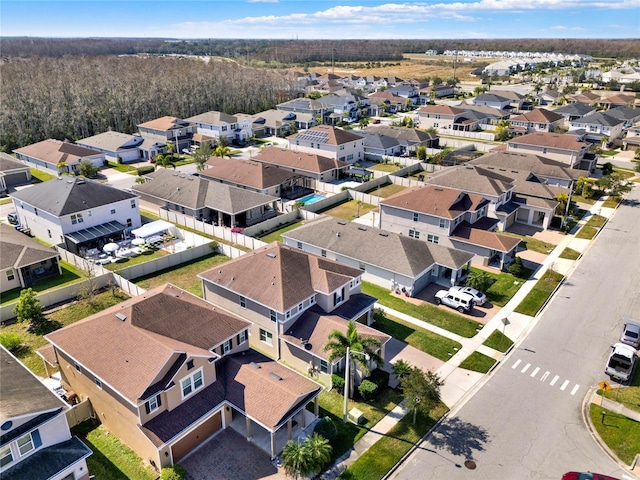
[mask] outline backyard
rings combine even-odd
[[[283,226],[283,227],[268,233],[263,236],[258,236],[257,238],[262,241],[266,243],[270,243],[276,241],[283,242],[282,235],[283,234],[298,227],[302,225],[304,221],[301,220],[294,223]]]
[[[364,215],[377,208],[375,205],[368,204],[354,200],[350,200],[317,213],[322,213],[331,216],[343,219],[349,221]]]
[[[34,292],[40,293],[53,288],[58,288],[84,280],[86,277],[86,273],[63,261],[60,261],[60,265],[62,272],[61,276],[56,275],[39,281],[31,286]],[[20,293],[23,289],[20,287],[2,293],[2,300],[0,303],[2,305],[14,302],[19,298]]]
[[[382,198],[387,198],[408,188],[401,185],[390,183],[391,184],[382,185],[375,188],[366,192],[367,193],[373,196],[376,196]]]

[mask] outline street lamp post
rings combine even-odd
[[[346,355],[345,357],[346,361],[345,376],[344,398],[343,417],[343,422],[347,424],[348,410],[348,402],[350,379],[350,359],[351,351],[350,347],[347,347]],[[364,355],[365,359],[369,361],[370,357],[369,354],[363,352],[355,351],[353,353]]]

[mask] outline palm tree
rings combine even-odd
[[[221,145],[220,145],[215,148],[213,155],[220,158],[224,158],[225,156],[229,158],[231,157],[231,151],[229,147]]]
[[[332,447],[329,441],[321,435],[314,432],[311,436],[306,438],[304,445],[308,450],[308,454],[313,464],[313,472],[319,472],[328,464],[331,458]]]
[[[296,479],[300,476],[307,477],[312,473],[312,466],[309,460],[308,451],[302,442],[289,440],[285,446],[282,453],[283,462],[282,465],[285,471],[286,475],[290,476]]]
[[[370,373],[370,361],[373,361],[377,366],[382,367],[385,362],[378,352],[381,346],[381,342],[377,339],[370,337],[363,337],[358,333],[355,320],[350,320],[348,324],[346,335],[338,330],[334,330],[328,334],[328,341],[324,347],[324,351],[330,351],[328,360],[331,364],[336,360],[346,357],[348,347],[354,352],[358,352],[365,355],[350,355],[350,359],[351,363],[350,368],[351,373],[349,381],[350,387],[352,387],[353,379],[354,363],[357,363],[365,374]],[[353,393],[353,388],[348,389]],[[365,358],[368,354],[369,359]]]
[[[205,165],[207,161],[208,161],[212,154],[212,150],[211,146],[208,142],[204,142],[198,148],[193,155],[194,162],[196,163],[196,168],[198,172],[202,171],[206,168]]]

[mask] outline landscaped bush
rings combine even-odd
[[[344,388],[344,383],[345,381],[343,377],[337,374],[332,374],[332,388],[338,390],[343,390]]]
[[[530,271],[524,266],[521,257],[516,257],[514,261],[507,269],[508,272],[515,276],[519,278],[528,278]]]
[[[16,333],[8,332],[6,333],[0,334],[0,344],[12,353],[16,354],[15,353],[21,349],[22,343],[22,338]]]
[[[162,480],[182,480],[186,477],[187,473],[185,468],[179,465],[170,466],[162,468],[160,478]]]
[[[377,385],[379,389],[383,389],[387,387],[389,383],[389,379],[390,375],[389,373],[381,369],[377,368],[371,372],[370,376],[365,379],[372,382]]]
[[[361,397],[365,400],[369,400],[375,397],[378,391],[378,386],[374,383],[366,379],[361,382],[361,384],[357,387]]]
[[[329,416],[325,416],[317,423],[314,429],[314,433],[317,433],[325,438],[330,441],[334,440],[338,435],[338,428],[334,422]]]
[[[137,168],[137,175],[141,176],[149,173],[154,172],[155,168],[152,166],[143,166]]]

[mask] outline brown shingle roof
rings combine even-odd
[[[450,219],[455,218],[467,211],[476,211],[488,202],[481,195],[473,194],[467,194],[457,189],[440,187],[433,185],[422,185],[407,189],[381,201],[381,205],[386,205],[435,216]]]
[[[542,108],[538,108],[524,113],[511,118],[512,121],[528,122],[535,123],[553,123],[562,120],[564,117],[561,115],[551,111]]]
[[[516,248],[520,242],[520,238],[510,236],[485,230],[474,228],[466,222],[462,222],[454,231],[450,237],[453,240],[458,240],[463,242],[481,246],[502,252],[509,252]]]
[[[207,168],[200,172],[200,176],[223,180],[228,183],[250,187],[257,190],[262,190],[280,185],[297,176],[291,172],[258,162],[253,161],[229,159],[215,157],[211,157],[207,162]]]
[[[169,130],[173,128],[180,127],[187,125],[190,122],[186,122],[176,117],[168,116],[164,116],[138,125],[138,127],[143,127],[156,130],[163,131]]]
[[[363,273],[358,269],[343,265],[333,261],[307,253],[301,250],[274,242],[268,245],[255,250],[198,275],[199,277],[268,307],[279,312],[283,312],[297,305],[317,292],[328,294],[347,284],[352,279],[358,277]]]
[[[431,114],[439,114],[454,115],[464,114],[465,110],[458,108],[446,105],[426,105],[418,108],[418,113]]]
[[[430,178],[427,183],[440,186],[457,189],[467,192],[471,192],[483,195],[495,196],[499,196],[513,187],[513,180],[509,178],[487,170],[483,170],[478,167],[477,166],[460,166],[448,168],[442,172]]]
[[[80,159],[101,154],[101,152],[70,143],[52,139],[49,139],[33,144],[14,150],[14,152],[28,156],[37,159],[54,166],[61,162],[67,165],[71,165],[77,163]]]
[[[350,164],[335,159],[319,155],[301,152],[296,152],[292,150],[286,150],[275,147],[268,147],[263,149],[254,159],[256,161],[269,164],[281,166],[297,170],[315,173],[320,173],[335,169],[347,168]]]
[[[508,141],[509,149],[513,148],[514,145],[524,145],[543,146],[568,150],[579,151],[588,145],[584,142],[578,141],[574,135],[562,134],[539,132],[541,133],[532,133],[515,138]]]
[[[338,128],[328,125],[319,125],[307,130],[303,131],[287,137],[289,141],[295,141],[296,139],[305,140],[311,135],[319,133],[325,136],[323,140],[314,140],[314,142],[337,146],[363,139],[360,135]]]

